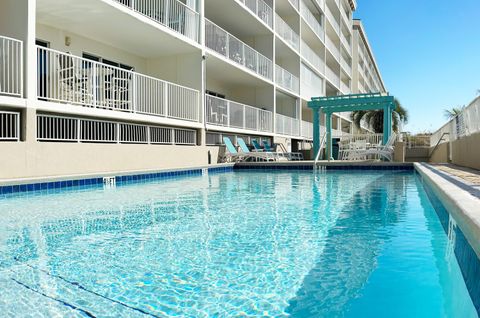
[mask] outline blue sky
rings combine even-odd
[[[354,14],[354,18],[361,18],[388,91],[400,100],[403,106],[409,110],[410,119],[404,130],[413,132],[434,131],[446,122],[443,112],[444,109],[467,104],[476,97],[480,84],[480,0],[357,0],[357,10]]]

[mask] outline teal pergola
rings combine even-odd
[[[377,110],[384,110],[384,117],[383,144],[386,144],[392,132],[392,112],[395,108],[394,97],[380,93],[371,93],[367,94],[359,94],[345,95],[326,97],[313,97],[307,106],[313,110],[313,128],[314,154],[319,153],[320,143],[320,111],[326,115],[326,154],[329,161],[332,157],[332,136],[331,131],[332,127],[332,114],[336,112],[341,112]]]

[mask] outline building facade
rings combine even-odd
[[[35,177],[196,166],[215,162],[221,154],[222,137],[259,138],[282,144],[287,151],[307,147],[312,138],[312,115],[306,104],[311,97],[343,94],[377,88],[357,81],[358,33],[365,33],[351,18],[356,6],[355,0],[24,0],[3,0],[0,4],[0,163],[0,178]],[[349,115],[340,115],[334,119],[335,135],[351,133],[353,128]],[[365,49],[377,73],[376,80],[383,84],[367,41],[363,35]]]

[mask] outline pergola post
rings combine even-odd
[[[390,137],[392,130],[392,116],[391,105],[389,104],[383,107],[384,114],[383,119],[383,144],[386,145]]]
[[[320,146],[320,116],[319,109],[318,107],[316,108],[312,108],[313,114],[313,145],[314,155],[313,153],[314,158],[312,159],[316,159],[316,155],[318,154]]]
[[[330,161],[332,158],[332,131],[331,133],[332,125],[332,113],[330,112],[326,112],[326,120],[325,118],[326,124],[326,156],[328,161]]]

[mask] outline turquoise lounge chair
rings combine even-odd
[[[238,152],[229,137],[223,137],[224,143],[228,152],[224,157],[224,161],[231,162],[244,161],[249,160],[253,160],[257,161],[259,160],[264,161],[268,158],[263,154],[250,152],[243,139],[239,138],[238,141],[242,152]]]
[[[303,154],[298,152],[288,152],[286,153],[280,153],[284,156],[289,160],[303,160]],[[263,145],[265,149],[265,151],[273,153],[276,153],[270,145],[265,141],[263,141]]]
[[[265,152],[258,151],[254,152],[251,152],[245,142],[242,138],[237,138],[237,141],[239,146],[242,151],[242,153],[249,154],[251,158],[258,160],[266,161],[270,161],[275,160],[275,158],[272,154]]]
[[[261,152],[265,151],[264,152],[273,155],[271,156],[278,160],[284,158],[285,158],[289,159],[282,153],[271,151],[274,150],[264,144],[264,148],[261,147],[257,140],[253,139],[255,140],[252,140],[252,143],[256,151]]]

